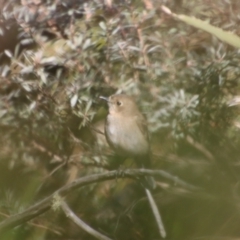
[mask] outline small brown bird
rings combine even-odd
[[[133,98],[127,95],[123,94],[115,94],[108,98],[104,97],[99,98],[106,100],[108,104],[109,110],[106,121],[105,126],[105,135],[107,140],[109,144],[114,150],[118,155],[125,157],[133,157],[137,163],[138,166],[143,167],[150,167],[150,159],[151,161],[150,152],[149,139],[148,134],[147,125],[144,117],[138,108]],[[159,229],[160,235],[164,238],[166,237],[166,233],[162,222],[161,217],[156,204],[150,191],[150,189],[155,188],[155,180],[151,177],[146,177],[141,179],[141,183],[142,182],[155,218]]]
[[[105,128],[105,132],[106,138],[109,144],[115,151],[118,155],[126,157],[133,157],[137,161],[137,165],[141,167],[150,167],[150,153],[149,140],[147,126],[145,118],[139,110],[133,98],[124,94],[118,94],[108,97],[110,98],[100,97],[108,102],[109,109],[109,113],[106,120]]]

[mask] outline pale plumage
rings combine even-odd
[[[118,155],[126,156],[139,157],[139,162],[143,158],[148,158],[149,152],[149,147],[148,134],[146,122],[144,117],[139,110],[137,106],[132,98],[126,95],[122,94],[117,94],[109,97],[108,100],[109,109],[109,113],[106,120],[105,131],[106,136],[107,140],[110,145],[115,151]]]

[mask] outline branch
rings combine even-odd
[[[116,179],[116,175],[120,178],[137,178],[145,176],[160,176],[172,181],[176,184],[180,186],[188,189],[192,191],[201,190],[201,189],[191,185],[181,180],[177,177],[175,177],[168,173],[164,171],[160,170],[133,169],[123,170],[124,175],[123,173],[120,177],[118,170],[111,171],[99,174],[95,174],[79,178],[74,181],[73,182],[62,187],[49,196],[40,201],[27,209],[21,213],[12,216],[5,220],[0,223],[0,233],[9,229],[17,226],[26,222],[47,211],[51,208],[54,197],[57,193],[61,196],[68,194],[76,189],[92,183],[100,182],[113,179]]]
[[[100,240],[113,240],[100,233],[94,229],[92,228],[88,225],[75,214],[69,207],[66,202],[62,200],[61,203],[61,207],[62,209],[65,213],[68,218],[69,218],[81,228],[88,233],[93,236]]]
[[[145,189],[146,194],[151,208],[157,224],[160,235],[163,238],[165,238],[167,234],[166,235],[166,231],[161,217],[160,212],[153,197],[151,193],[148,189]]]

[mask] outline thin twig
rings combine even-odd
[[[36,217],[42,214],[50,209],[52,205],[52,201],[57,193],[61,196],[65,195],[72,192],[76,189],[93,183],[116,179],[116,175],[120,178],[132,178],[134,179],[145,176],[161,176],[165,178],[173,181],[175,185],[178,185],[193,191],[200,190],[200,188],[193,186],[166,172],[161,170],[134,169],[129,169],[124,171],[124,175],[119,176],[119,172],[118,170],[111,171],[99,174],[95,174],[79,178],[74,181],[73,182],[62,187],[52,194],[44,199],[33,205],[21,213],[12,216],[5,220],[0,223],[0,233],[8,229],[15,227]]]
[[[159,231],[161,237],[164,238],[165,238],[167,234],[166,233],[163,222],[161,217],[160,212],[153,197],[151,193],[148,189],[145,189],[146,194],[151,208],[157,224]]]
[[[65,201],[61,201],[61,207],[64,212],[65,212],[66,216],[72,220],[75,223],[82,229],[91,235],[97,238],[97,239],[104,240],[112,240],[94,229],[87,224],[76,215],[69,207]]]
[[[214,162],[214,157],[203,145],[198,142],[194,141],[194,139],[188,135],[186,139],[187,139],[187,142],[193,146],[198,150],[204,154],[211,162]]]

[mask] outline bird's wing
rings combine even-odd
[[[137,162],[138,164],[141,163],[141,167],[144,167],[151,168],[151,154],[149,142],[149,137],[147,125],[147,122],[144,116],[142,114],[140,118],[138,114],[138,117],[136,117],[136,122],[143,135],[144,139],[147,141],[148,147],[148,152],[145,154],[141,156],[138,156],[138,160]]]
[[[149,136],[148,131],[147,122],[144,116],[142,114],[141,117],[138,115],[136,117],[136,121],[138,126],[142,133],[145,139],[149,142]]]

